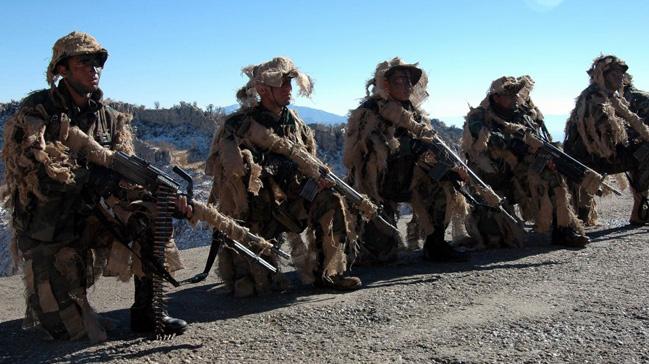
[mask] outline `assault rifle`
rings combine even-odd
[[[312,157],[310,157],[313,162],[320,166],[320,173],[322,178],[333,185],[332,188],[344,196],[356,206],[366,206],[374,212],[371,215],[371,219],[378,223],[382,227],[398,234],[398,229],[387,220],[382,211],[382,207],[371,202],[368,197],[363,195],[350,186],[327,168],[322,165],[320,161]],[[309,179],[300,193],[301,196],[309,201],[313,201],[320,190],[317,180]]]
[[[495,210],[503,214],[507,220],[522,228],[523,222],[519,219],[508,212],[503,206],[506,200],[495,193],[488,184],[485,183],[438,135],[432,133],[432,141],[430,142],[419,139],[411,139],[411,149],[417,153],[424,153],[429,150],[435,157],[435,163],[426,163],[425,158],[420,158],[421,165],[431,179],[438,181],[445,177],[452,181],[457,191],[463,195],[473,204]],[[491,195],[492,204],[480,202],[479,199],[458,183],[458,178],[449,176],[452,169],[457,166],[461,167],[468,173],[468,182],[472,184],[476,184],[483,192]]]
[[[531,167],[535,171],[539,173],[552,161],[556,167],[558,172],[574,183],[582,183],[584,179],[589,177],[594,179],[601,186],[619,196],[622,195],[620,191],[605,182],[605,175],[602,175],[577,160],[553,144],[552,143],[546,129],[543,124],[543,134],[540,134],[529,117],[526,114],[523,118],[525,125],[525,131],[516,133],[513,135],[521,141],[526,137],[535,139],[541,145],[536,153],[536,158]]]

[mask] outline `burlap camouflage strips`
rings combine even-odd
[[[579,96],[566,124],[564,146],[566,151],[600,173],[613,174],[628,172],[631,177],[631,186],[644,185],[638,180],[645,179],[638,167],[640,163],[633,156],[636,149],[649,141],[649,128],[646,123],[646,107],[648,98],[632,87],[630,75],[624,74],[620,89],[610,89],[606,77],[608,72],[614,70],[625,72],[629,69],[624,61],[613,55],[601,55],[595,59],[587,72],[590,77],[590,84]],[[589,225],[597,224],[596,203],[592,192],[586,191],[578,186],[573,186],[572,191],[580,217]],[[634,187],[634,205],[631,221],[639,222],[638,209],[646,191],[639,191]],[[624,177],[620,176],[617,181],[623,181]]]
[[[540,132],[543,124],[543,115],[529,96],[535,82],[529,76],[513,77],[504,76],[494,81],[489,88],[486,96],[479,106],[470,110],[466,117],[462,142],[462,149],[467,157],[468,165],[486,182],[491,185],[498,194],[507,198],[510,203],[519,205],[524,219],[535,223],[537,232],[549,232],[554,222],[559,227],[568,227],[576,229],[581,232],[583,228],[574,213],[570,205],[566,182],[557,172],[545,168],[539,172],[532,168],[536,158],[535,154],[523,153],[513,148],[517,133],[526,149],[535,150],[538,146],[536,139],[524,137],[523,130],[528,127]],[[498,111],[493,100],[494,95],[514,95],[517,101],[516,108],[508,115]],[[512,236],[504,236],[505,245],[513,245]]]
[[[259,96],[255,88],[256,85],[264,85],[272,87],[280,87],[286,78],[295,79],[299,89],[299,95],[309,97],[313,89],[313,81],[310,76],[300,71],[288,57],[276,57],[270,61],[256,65],[250,65],[242,69],[242,73],[250,79],[236,94],[237,99],[242,107],[252,107],[258,104],[259,100]]]
[[[5,205],[13,211],[14,250],[25,275],[27,305],[26,326],[43,328],[52,338],[73,339],[86,335],[93,341],[105,340],[105,333],[86,297],[86,291],[100,275],[116,276],[122,280],[127,280],[134,274],[143,277],[144,271],[139,261],[131,256],[131,252],[116,242],[111,232],[90,213],[89,206],[82,197],[90,177],[86,161],[107,165],[110,151],[106,147],[130,154],[133,150],[130,116],[118,112],[103,104],[100,89],[90,96],[87,112],[74,112],[67,106],[72,103],[64,81],[50,89],[35,92],[22,101],[20,109],[6,122],[4,132],[5,140],[2,153],[6,168],[5,177],[7,187]],[[133,206],[130,201],[109,201],[117,215],[123,218],[124,225],[135,207],[141,212],[147,208],[140,202]],[[175,244],[171,241],[165,248],[169,270],[174,271],[182,267]],[[99,135],[106,138],[106,146],[99,145],[95,139]],[[135,191],[126,193],[136,201],[142,200]],[[133,246],[136,252],[141,252],[141,241],[136,241]],[[77,125],[87,125],[87,130],[81,131]],[[105,130],[111,131],[109,136],[103,134]],[[149,217],[156,212],[149,211]]]
[[[293,110],[284,109],[282,116],[278,117],[259,105],[251,107],[243,107],[228,118],[215,134],[206,166],[206,174],[215,176],[210,201],[217,204],[220,210],[237,219],[244,220],[251,231],[270,239],[281,233],[287,233],[292,247],[292,258],[301,277],[306,283],[313,282],[316,274],[326,277],[342,274],[346,269],[347,262],[345,248],[354,240],[353,231],[346,215],[346,208],[340,195],[322,190],[311,203],[299,195],[302,184],[309,178],[319,178],[319,164],[314,163],[316,148],[313,133]],[[266,292],[275,277],[268,277],[268,273],[254,266],[248,261],[233,254],[226,249],[219,254],[219,273],[234,291],[235,295],[243,295]],[[304,242],[299,233],[306,229],[308,241]],[[274,74],[266,74],[267,79]]]
[[[359,192],[367,194],[373,200],[383,204],[390,213],[396,213],[399,202],[410,202],[417,227],[411,226],[411,235],[429,236],[437,229],[445,229],[451,220],[462,220],[467,213],[468,206],[463,197],[457,193],[449,182],[443,181],[436,184],[418,165],[418,158],[426,158],[412,152],[409,147],[411,138],[429,140],[435,133],[432,129],[426,115],[419,106],[428,96],[426,89],[428,79],[426,73],[416,64],[409,64],[397,57],[378,64],[373,77],[366,83],[367,95],[359,107],[351,112],[346,129],[343,162],[349,171],[348,179]],[[411,78],[412,92],[407,106],[391,97],[386,86],[386,75],[395,69],[408,70]],[[373,238],[365,237],[366,245],[372,243]]]

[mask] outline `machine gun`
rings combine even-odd
[[[538,173],[548,166],[548,162],[552,161],[556,167],[557,171],[572,182],[580,184],[587,179],[595,182],[594,186],[601,186],[619,196],[621,196],[621,192],[605,182],[605,175],[602,175],[577,160],[553,144],[552,143],[545,128],[543,127],[543,133],[538,132],[529,116],[525,115],[523,118],[526,127],[525,131],[519,132],[513,135],[520,140],[527,138],[532,138],[536,140],[540,146],[536,154],[536,158],[531,167]],[[591,192],[597,192],[598,188],[592,187],[596,190]]]
[[[149,191],[156,191],[161,185],[171,189],[177,194],[181,186],[170,176],[163,171],[144,160],[134,155],[130,156],[122,152],[115,152],[113,156],[110,169],[118,174],[123,178],[131,182],[142,186]],[[224,216],[214,208],[193,199],[193,181],[190,175],[180,167],[174,166],[172,170],[187,182],[187,190],[186,194],[188,202],[193,208],[195,212],[201,216],[206,216],[205,222],[214,227],[219,225]],[[271,244],[264,239],[247,231],[247,229],[239,227],[244,233],[246,241],[263,249],[269,249],[274,253],[286,259],[290,259],[290,255],[282,250],[275,244]],[[228,245],[243,253],[252,259],[273,272],[276,272],[276,268],[242,244],[232,239],[223,234],[228,240]]]
[[[143,264],[153,272],[153,295],[152,304],[155,321],[155,337],[160,338],[165,337],[163,318],[166,307],[164,299],[165,289],[163,279],[176,286],[186,283],[194,283],[202,281],[207,276],[205,272],[185,281],[179,283],[164,269],[165,253],[165,247],[169,241],[173,230],[172,225],[172,219],[175,208],[175,199],[179,192],[180,185],[173,178],[144,160],[136,156],[131,156],[119,151],[112,154],[108,169],[130,182],[141,186],[154,194],[157,209],[154,219],[154,227],[153,260],[149,261],[136,254]],[[218,227],[225,223],[232,231],[237,230],[239,234],[244,236],[247,242],[258,245],[263,248],[269,248],[283,256],[289,256],[277,247],[237,225],[215,209],[193,199],[193,185],[191,177],[183,170],[176,166],[173,170],[188,182],[187,201],[192,207],[195,215],[202,216],[204,221],[213,227]],[[276,268],[262,258],[240,243],[231,239],[227,242],[236,250],[248,256],[271,271],[276,272]],[[119,240],[132,250],[124,237],[117,234]],[[211,267],[214,257],[209,263]]]

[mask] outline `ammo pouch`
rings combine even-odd
[[[86,182],[88,177],[87,170],[80,168],[75,172],[75,182],[71,184],[65,184],[54,181],[48,178],[39,178],[39,189],[48,200],[38,202],[35,196],[31,197],[32,201],[26,206],[22,206],[16,195],[13,219],[14,228],[23,235],[33,239],[45,242],[62,241],[69,241],[78,238],[80,226],[78,224],[82,218],[84,204],[81,197],[82,187]]]
[[[446,163],[443,157],[438,155],[437,156],[439,149],[436,150],[426,143],[416,139],[409,140],[411,150],[417,158],[417,164],[421,166],[425,170],[427,174],[433,181],[438,182],[445,177],[452,167]],[[435,158],[438,159],[433,166],[424,161],[422,155],[427,152],[435,154]]]
[[[291,184],[291,182],[295,180],[295,176],[299,173],[297,164],[288,158],[277,154],[269,153],[264,156],[262,162],[264,171],[272,176],[275,181],[282,186],[287,186]]]

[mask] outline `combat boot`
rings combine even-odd
[[[155,328],[155,314],[152,306],[153,296],[153,287],[151,278],[147,277],[142,278],[134,277],[135,287],[135,301],[130,310],[130,324],[132,332],[140,333],[153,332]],[[184,320],[175,318],[168,316],[167,312],[163,312],[164,334],[175,335],[180,335],[184,333],[188,325]]]
[[[634,191],[633,195],[634,199],[634,203],[631,216],[629,223],[634,226],[641,226],[647,224],[649,221],[649,201],[645,196]]]
[[[351,291],[359,289],[362,285],[362,281],[358,277],[350,276],[336,275],[325,278],[318,276],[314,282],[314,286],[318,288],[329,288],[340,291]]]
[[[575,229],[571,227],[554,227],[552,234],[552,243],[556,245],[560,245],[568,247],[578,248],[582,248],[590,243],[590,239],[585,235],[580,233]]]
[[[423,258],[428,261],[437,262],[468,262],[470,255],[466,250],[460,250],[454,247],[448,242],[444,240],[444,227],[436,227],[433,234],[429,235],[426,239],[423,249]]]

